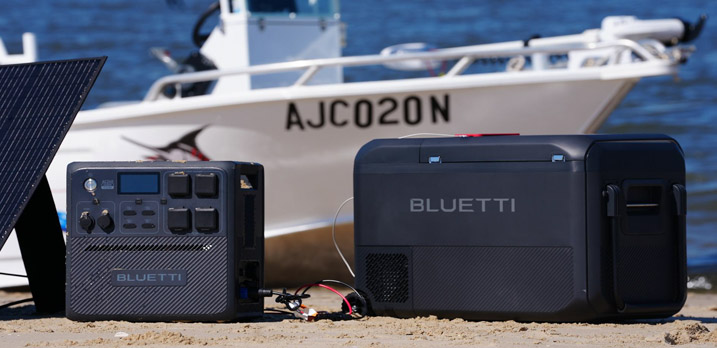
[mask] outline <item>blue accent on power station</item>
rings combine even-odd
[[[64,212],[58,211],[58,217],[62,231],[66,231],[66,224],[67,220],[66,219],[67,217],[66,212]]]

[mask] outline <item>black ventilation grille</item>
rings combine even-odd
[[[380,253],[371,253],[366,256],[366,286],[373,295],[375,301],[381,303],[403,303],[407,301],[409,297],[409,279],[408,258],[405,254],[393,253],[388,254]]]
[[[167,245],[149,244],[122,244],[118,245],[102,244],[97,245],[90,245],[85,248],[84,251],[89,251],[110,252],[114,251],[151,252],[187,251],[207,251],[211,250],[212,246],[211,244],[171,244]]]
[[[254,248],[255,246],[256,215],[255,200],[255,195],[244,195],[245,200],[244,203],[245,203],[244,222],[244,246],[248,248]]]

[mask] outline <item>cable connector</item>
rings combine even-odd
[[[299,319],[311,322],[317,320],[318,316],[319,313],[315,310],[304,305],[301,305],[300,307],[293,311],[294,316]]]
[[[272,297],[274,293],[271,289],[257,289],[257,296],[260,297]]]
[[[315,320],[318,314],[313,308],[308,308],[302,304],[302,300],[311,296],[308,294],[294,294],[288,293],[285,287],[282,292],[277,292],[267,289],[257,289],[257,295],[264,297],[270,297],[276,294],[275,302],[284,304],[287,309],[292,312],[295,317],[303,320],[310,321]]]

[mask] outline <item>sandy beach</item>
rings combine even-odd
[[[248,322],[228,323],[133,323],[116,321],[96,322],[73,322],[61,316],[35,316],[33,303],[23,304],[0,310],[0,334],[2,347],[121,346],[203,346],[284,347],[301,345],[359,347],[377,346],[398,347],[474,346],[479,347],[521,347],[530,346],[553,347],[647,347],[677,345],[688,347],[717,347],[717,294],[690,293],[686,304],[682,311],[672,318],[625,323],[588,324],[584,323],[563,324],[504,322],[470,322],[459,319],[449,320],[426,317],[411,319],[399,319],[384,317],[370,317],[357,320],[304,322],[281,314],[267,314],[262,318]],[[312,297],[304,303],[317,310],[338,311],[340,302],[335,295],[324,290],[312,290]],[[30,297],[28,291],[0,292],[0,304]],[[280,308],[271,300],[266,300],[267,308]]]

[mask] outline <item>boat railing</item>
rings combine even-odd
[[[346,67],[377,65],[395,62],[415,60],[431,61],[442,60],[458,60],[445,75],[434,78],[451,78],[462,74],[475,60],[483,58],[528,56],[536,54],[555,55],[577,51],[613,49],[618,53],[628,50],[644,61],[652,61],[661,59],[640,44],[627,38],[613,41],[607,42],[561,44],[552,46],[532,47],[516,47],[523,46],[523,41],[519,41],[500,44],[479,45],[433,50],[435,51],[389,55],[371,55],[318,59],[304,60],[259,65],[236,69],[214,70],[165,76],[154,82],[143,101],[154,101],[160,98],[164,89],[169,86],[174,86],[177,91],[175,95],[179,99],[181,92],[182,84],[210,81],[228,76],[269,74],[300,70],[305,72],[293,83],[295,87],[304,86],[322,68],[339,66]]]
[[[22,42],[23,52],[18,54],[9,54],[6,49],[2,39],[0,37],[0,65],[29,63],[37,61],[37,47],[36,38],[33,33],[26,32],[22,36]]]

